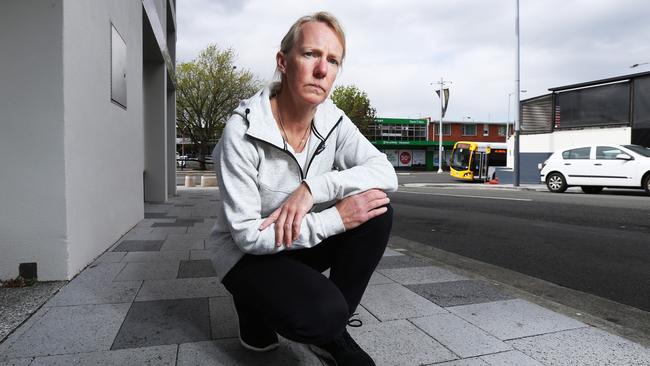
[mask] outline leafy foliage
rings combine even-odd
[[[215,45],[209,45],[192,61],[178,64],[176,71],[177,80],[176,101],[177,126],[184,137],[188,137],[194,145],[197,151],[198,158],[201,163],[201,169],[205,169],[205,156],[209,154],[220,137],[226,122],[241,99],[245,99],[249,97],[259,89],[261,83],[251,72],[237,68],[234,64],[235,52],[231,49],[221,50]]]
[[[336,105],[344,112],[359,129],[363,134],[367,136],[368,130],[368,126],[373,123],[376,115],[376,110],[372,107],[366,92],[353,85],[347,86],[337,86],[331,94],[331,98]]]

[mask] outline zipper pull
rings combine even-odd
[[[315,155],[317,155],[321,153],[326,147],[326,146],[322,141],[318,146],[315,152]]]

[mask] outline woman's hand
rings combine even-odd
[[[262,231],[275,222],[275,242],[276,247],[283,245],[290,247],[292,242],[298,238],[300,234],[301,222],[305,215],[313,207],[313,198],[309,189],[306,183],[301,183],[297,189],[289,196],[285,202],[263,221],[259,228]]]
[[[354,229],[369,220],[386,212],[387,208],[382,206],[387,205],[390,201],[385,192],[378,189],[372,189],[362,193],[346,197],[334,205],[336,207],[343,221],[344,226],[346,230]]]

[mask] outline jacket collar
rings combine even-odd
[[[280,148],[284,148],[284,142],[280,131],[277,126],[276,122],[271,109],[270,98],[274,91],[279,87],[279,83],[275,82],[268,85],[250,98],[241,102],[235,113],[242,115],[248,122],[248,126],[247,135],[257,139],[263,140]],[[317,106],[313,121],[313,126],[322,137],[326,136],[343,114],[341,110],[337,108],[328,97],[324,102]]]

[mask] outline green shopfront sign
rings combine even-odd
[[[390,145],[395,146],[395,145],[404,146],[418,146],[422,147],[433,146],[438,146],[438,143],[434,141],[421,141],[423,140],[417,141],[395,141],[381,140],[371,141],[376,146],[386,146]],[[443,141],[443,146],[448,146],[453,147],[455,141]]]
[[[427,119],[409,119],[387,118],[375,118],[374,122],[378,124],[382,124],[403,125],[426,125],[428,121]]]

